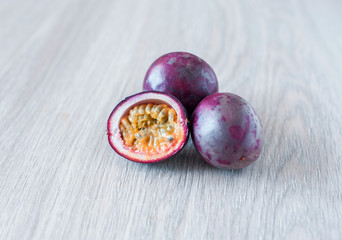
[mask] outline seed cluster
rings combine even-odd
[[[165,104],[145,104],[137,106],[130,110],[129,114],[121,119],[120,129],[125,145],[132,147],[138,150],[146,151],[150,151],[154,149],[158,150],[158,148],[163,147],[167,147],[174,139],[173,132],[174,134],[177,117],[175,110],[169,107]]]

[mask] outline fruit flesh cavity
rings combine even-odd
[[[189,134],[187,114],[183,106],[179,100],[169,94],[153,91],[143,92],[132,95],[123,100],[114,108],[107,121],[107,133],[110,146],[121,156],[129,160],[142,163],[151,163],[163,161],[181,151],[187,142]],[[129,119],[131,109],[132,111],[137,106],[138,112],[141,105],[149,105],[147,104],[158,105],[156,106],[165,104],[169,108],[175,110],[174,127],[173,135],[174,140],[167,144],[163,144],[163,149],[160,147],[154,148],[141,148],[140,150],[133,145],[126,145],[120,127],[122,123],[121,120],[126,116],[129,126],[133,122],[139,120],[139,117],[131,122]],[[133,135],[137,132],[131,131]],[[168,123],[169,121],[169,113],[168,115]],[[139,114],[144,116],[146,114]],[[158,115],[157,120],[158,122]]]
[[[135,106],[134,108],[130,109],[128,114],[121,118],[119,126],[122,138],[126,147],[136,152],[153,154],[154,153],[159,153],[171,148],[173,146],[183,137],[179,127],[177,121],[177,116],[176,111],[165,104],[155,104],[149,103]]]

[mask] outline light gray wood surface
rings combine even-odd
[[[342,239],[342,233],[342,31],[342,2],[337,0],[274,1],[270,0],[161,1],[64,0],[48,1],[0,0],[0,229],[0,239]],[[170,51],[189,51],[206,60],[214,69],[218,77],[221,91],[228,91],[241,95],[255,107],[264,127],[264,147],[259,160],[245,169],[234,171],[219,170],[208,165],[199,156],[190,141],[180,154],[168,161],[152,165],[134,163],[119,157],[109,146],[106,135],[106,121],[111,111],[120,100],[141,90],[144,74],[153,60]]]

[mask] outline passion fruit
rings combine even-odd
[[[156,91],[165,92],[173,95],[181,101],[189,114],[191,114],[200,101],[207,96],[218,91],[218,82],[215,74],[212,68],[202,59],[192,54],[185,52],[173,52],[164,55],[155,60],[149,68],[145,76],[143,84],[143,91]]]
[[[189,135],[187,114],[185,109],[179,100],[168,94],[150,91],[136,94],[128,97],[116,106],[110,115],[107,125],[108,139],[111,146],[118,154],[128,159],[136,162],[147,163],[158,162],[166,159],[178,153],[186,144]]]
[[[230,169],[236,169],[245,167],[256,161],[260,154],[262,145],[262,126],[259,119],[253,107],[242,98],[232,93],[216,93],[207,97],[201,101],[193,113],[192,118],[192,139],[196,148],[205,161],[214,166],[219,168]]]

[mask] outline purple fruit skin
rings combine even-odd
[[[215,93],[202,100],[193,113],[192,118],[192,138],[196,148],[205,161],[214,166],[219,168],[230,169],[236,169],[245,167],[254,162],[259,157],[262,146],[262,127],[259,118],[253,108],[242,98],[234,94],[228,93]]]
[[[201,100],[207,96],[218,91],[218,82],[215,74],[212,68],[202,59],[192,54],[184,52],[174,52],[163,55],[159,58],[151,65],[146,74],[143,85],[143,91],[156,91],[165,92],[173,95],[181,101],[190,115]]]

